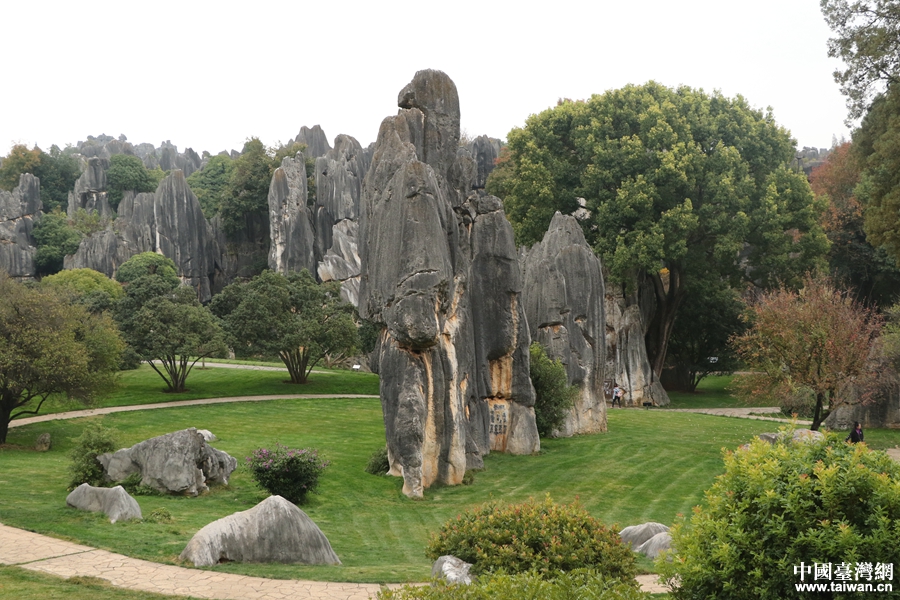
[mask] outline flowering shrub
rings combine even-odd
[[[543,502],[530,501],[519,505],[504,505],[495,501],[487,503],[444,524],[437,534],[433,534],[425,553],[433,560],[442,555],[452,555],[473,564],[472,572],[476,574],[502,570],[510,574],[534,571],[545,577],[553,577],[559,573],[581,568],[591,568],[606,577],[632,582],[636,573],[634,554],[621,541],[617,533],[592,517],[576,502],[569,505],[555,504],[548,495]]]
[[[321,459],[315,449],[292,449],[277,443],[274,449],[260,448],[254,451],[252,455],[246,458],[247,464],[253,478],[259,486],[274,495],[279,495],[296,504],[302,503],[307,493],[313,492],[317,486],[319,477],[330,463]]]

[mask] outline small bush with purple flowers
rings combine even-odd
[[[289,448],[277,443],[273,449],[263,448],[256,449],[251,456],[246,457],[247,466],[253,478],[259,486],[274,495],[279,495],[296,504],[302,503],[308,493],[312,492],[317,488],[319,476],[330,464],[319,456],[317,450],[308,448],[300,449]]]

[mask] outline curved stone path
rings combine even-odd
[[[49,537],[0,524],[0,564],[9,565],[62,577],[87,576],[102,578],[117,587],[179,596],[223,600],[275,600],[290,599],[313,600],[366,600],[374,597],[381,588],[379,584],[365,584],[269,579],[187,568],[150,562]],[[43,415],[12,421],[10,428],[59,419],[68,419],[132,411],[238,402],[250,402],[282,399],[379,398],[375,395],[340,394],[314,395],[270,395],[231,397],[176,401],[142,405],[109,407]],[[712,409],[669,409],[665,410],[786,422],[792,422],[788,419],[751,415],[757,413],[779,412],[775,407],[742,408]],[[657,575],[647,574],[636,577],[643,592],[664,593],[668,589],[657,582]],[[230,364],[227,368],[242,368]]]

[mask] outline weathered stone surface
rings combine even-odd
[[[203,438],[207,443],[216,441],[219,439],[211,431],[203,429],[197,429],[198,432]]]
[[[644,543],[658,534],[669,531],[669,527],[663,524],[655,522],[650,522],[639,525],[630,526],[621,530],[619,535],[623,543],[636,551]]]
[[[668,531],[657,534],[642,544],[636,551],[650,558],[655,559],[661,552],[671,549],[671,535]]]
[[[468,585],[472,583],[472,579],[469,572],[473,565],[451,555],[440,556],[433,564],[432,573],[432,579],[442,579],[448,583]]]
[[[825,435],[818,431],[814,431],[806,428],[791,430],[790,441],[794,443],[802,442],[806,443],[823,439]],[[761,440],[771,444],[775,444],[779,442],[787,439],[787,435],[781,431],[777,433],[765,433],[759,434],[758,438]]]
[[[75,183],[73,191],[69,193],[68,199],[67,214],[70,219],[74,219],[78,210],[82,209],[88,212],[96,212],[103,218],[113,218],[113,212],[107,200],[107,183],[106,172],[109,168],[109,161],[108,156],[104,158],[94,157],[88,159],[83,172]]]
[[[215,282],[224,272],[222,251],[214,229],[204,216],[198,200],[187,184],[182,170],[175,170],[160,183],[155,193],[134,194],[127,191],[118,207],[118,218],[104,230],[84,239],[75,255],[65,258],[65,268],[91,268],[113,277],[118,266],[134,255],[143,252],[156,252],[172,259],[183,282],[196,290],[201,301],[209,301],[214,289],[224,284]]]
[[[18,186],[11,192],[0,190],[0,268],[13,278],[29,278],[35,275],[34,259],[36,250],[32,233],[34,225],[40,221],[42,204],[40,198],[40,184],[39,179],[30,174],[21,174]]]
[[[298,507],[279,496],[271,496],[249,510],[236,513],[207,525],[194,535],[179,557],[198,566],[211,566],[221,562],[284,563],[299,563],[315,565],[336,565],[341,563],[325,536],[314,522]]]
[[[487,179],[494,167],[496,159],[499,157],[501,148],[501,140],[483,135],[481,135],[470,142],[467,146],[468,151],[474,160],[476,167],[476,173],[473,185],[474,189],[484,189],[486,185]]]
[[[296,158],[286,157],[279,168],[275,170],[270,186],[268,198],[271,240],[268,263],[271,270],[284,274],[306,269],[315,274],[316,260],[314,251],[315,239],[311,212],[307,204],[307,179],[303,154],[299,154]]]
[[[566,368],[569,385],[579,386],[580,392],[570,413],[558,434],[562,436],[607,431],[606,405],[603,392],[606,324],[604,309],[605,286],[600,262],[586,241],[580,226],[574,218],[556,212],[542,241],[523,254],[522,263],[526,291],[525,300],[526,312],[532,338],[543,345],[549,357],[560,360]]]
[[[884,385],[868,403],[858,402],[841,405],[835,408],[823,422],[828,429],[849,431],[855,422],[859,422],[864,429],[873,428],[900,428],[900,385]]]
[[[625,283],[611,283],[607,286],[605,301],[607,361],[606,366],[606,379],[611,388],[616,382],[625,390],[623,405],[640,406],[646,401],[658,406],[664,406],[670,403],[668,396],[652,369],[647,356],[645,339],[646,325],[651,320],[647,310],[653,307],[654,301],[644,280],[638,276],[634,291],[630,291]]]
[[[477,199],[460,203],[461,192],[470,190],[474,169],[461,168],[469,153],[458,154],[459,110],[455,86],[443,72],[421,70],[400,95],[400,114],[383,120],[363,188],[358,241],[361,266],[359,305],[361,314],[385,327],[369,365],[381,375],[381,395],[392,474],[404,477],[404,494],[418,498],[432,482],[460,483],[466,469],[482,466],[482,456],[493,448],[527,454],[539,448],[533,412],[533,390],[528,379],[528,337],[520,304],[521,282],[510,228],[496,199]],[[481,298],[475,290],[498,297]],[[476,334],[476,321],[485,327]]]
[[[51,434],[45,432],[39,435],[36,441],[34,448],[36,451],[43,452],[49,451],[52,446]]]
[[[227,485],[229,476],[237,466],[237,460],[226,453],[210,447],[194,427],[143,441],[130,448],[101,455],[98,459],[110,481],[122,481],[133,473],[142,473],[141,483],[163,492],[194,496],[207,490],[209,484],[219,483]]]
[[[104,512],[109,518],[111,523],[135,519],[142,519],[141,510],[136,500],[132,497],[120,485],[112,488],[95,487],[83,483],[69,494],[66,499],[67,506],[92,512]]]
[[[303,125],[298,134],[293,141],[297,143],[301,143],[306,145],[306,149],[303,155],[315,158],[326,155],[331,148],[326,135],[319,125],[314,125],[311,129]]]

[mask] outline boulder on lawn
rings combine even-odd
[[[631,526],[622,529],[619,535],[623,543],[636,551],[647,541],[659,533],[668,532],[670,528],[663,524],[655,522],[650,522],[639,525]]]
[[[341,565],[328,540],[315,523],[299,507],[277,495],[268,498],[249,510],[238,512],[208,524],[195,534],[179,557],[200,567],[214,565],[224,561],[260,563],[299,563],[315,565]]]
[[[662,552],[671,548],[671,536],[669,532],[665,531],[657,534],[642,544],[636,551],[650,558],[655,558]]]
[[[198,429],[198,433],[200,433],[206,442],[213,442],[218,440],[217,436],[208,430],[202,429]]]
[[[462,584],[467,585],[473,583],[469,571],[473,565],[451,555],[445,555],[438,558],[434,563],[432,569],[432,578],[441,579],[452,584]]]
[[[36,440],[35,446],[35,450],[41,452],[45,452],[50,450],[52,446],[51,435],[47,432],[40,434]]]
[[[143,441],[129,448],[99,456],[98,460],[104,468],[107,478],[112,481],[121,481],[134,473],[141,473],[141,483],[161,492],[194,496],[208,489],[208,484],[217,483],[227,485],[229,476],[237,466],[237,460],[224,452],[212,448],[194,427]]]
[[[111,523],[134,519],[142,519],[141,509],[135,499],[128,494],[120,485],[110,488],[96,487],[83,483],[69,494],[66,499],[67,505],[81,510],[105,513],[109,518]]]

